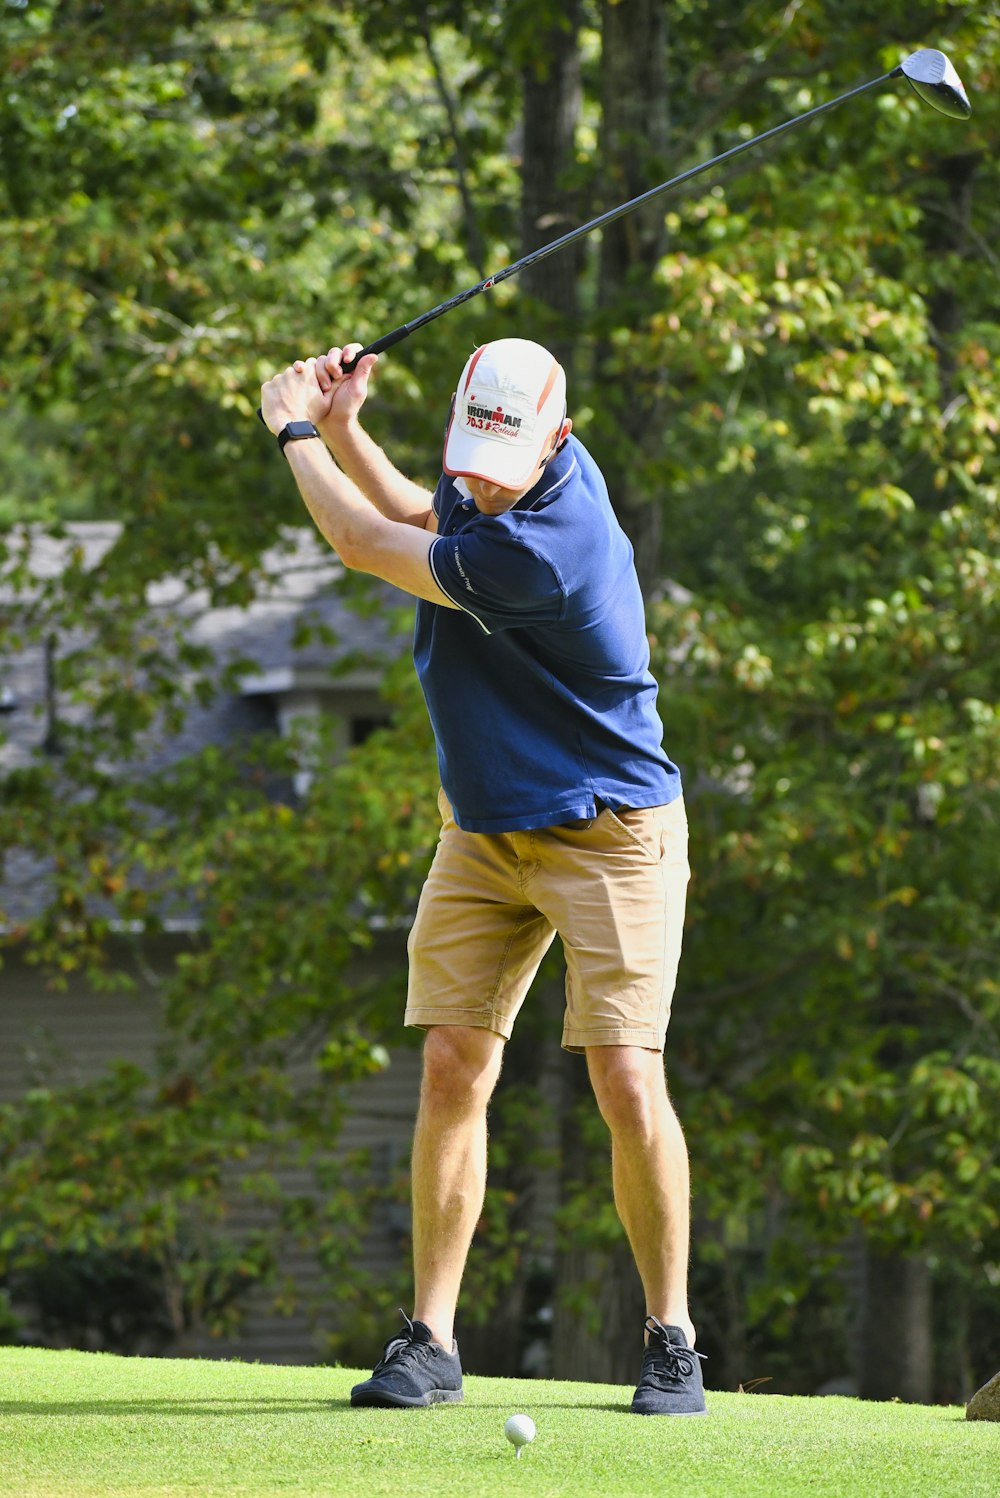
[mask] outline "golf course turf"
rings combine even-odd
[[[963,1409],[710,1391],[708,1418],[641,1418],[627,1413],[631,1389],[575,1383],[467,1377],[465,1404],[414,1411],[351,1410],[349,1387],[368,1371],[191,1360],[129,1359],[100,1354],[0,1348],[0,1493],[27,1498],[153,1498],[180,1493],[205,1498],[261,1498],[270,1494],[333,1498],[506,1495],[662,1495],[667,1498],[992,1498],[1000,1496],[1000,1424],[965,1421]],[[518,1461],[503,1434],[504,1419],[515,1411],[532,1415],[538,1435]]]

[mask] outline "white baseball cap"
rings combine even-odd
[[[509,337],[483,345],[467,361],[457,388],[444,446],[443,467],[448,475],[479,478],[512,489],[522,488],[545,457],[566,412],[566,380],[563,368],[549,351],[535,342]]]

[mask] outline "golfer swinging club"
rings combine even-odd
[[[414,1309],[369,1378],[352,1389],[354,1406],[419,1406],[462,1400],[462,1374],[453,1321],[465,1263],[485,1195],[488,1107],[520,1005],[556,931],[563,940],[568,973],[562,1046],[584,1054],[597,1102],[611,1135],[614,1199],[632,1248],[646,1297],[645,1348],[633,1412],[683,1415],[705,1413],[701,1370],[687,1303],[689,1181],[686,1145],[667,1093],[662,1055],[680,951],[688,869],[686,821],[679,772],[664,753],[633,548],[616,520],[601,473],[567,420],[565,372],[549,352],[534,342],[509,337],[476,349],[461,372],[445,437],[442,476],[433,495],[401,474],[358,422],[376,355],[367,355],[345,372],[361,345],[332,348],[325,357],[297,362],[262,387],[262,410],[318,528],[347,567],[378,576],[417,597],[414,660],[435,732],[440,769],[440,838],[409,939],[410,971],[405,1023],[425,1029],[421,1093],[412,1154]]]

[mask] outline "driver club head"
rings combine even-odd
[[[944,53],[936,49],[924,48],[911,54],[900,65],[900,71],[906,76],[917,95],[937,110],[957,119],[967,119],[971,113],[971,105],[963,85],[954,67]]]

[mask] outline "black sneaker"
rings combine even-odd
[[[351,1405],[373,1407],[419,1407],[441,1402],[458,1402],[462,1400],[462,1373],[457,1344],[453,1342],[451,1353],[434,1341],[430,1328],[420,1321],[411,1322],[401,1311],[407,1328],[385,1343],[382,1357],[369,1379],[355,1386],[351,1393]]]
[[[649,1337],[644,1356],[640,1380],[632,1401],[632,1412],[645,1415],[707,1415],[700,1362],[704,1355],[689,1347],[684,1333],[679,1327],[662,1325],[655,1317],[648,1316],[645,1325]]]

